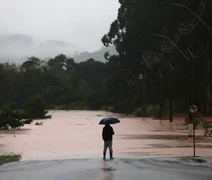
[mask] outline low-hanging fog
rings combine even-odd
[[[91,52],[98,53],[99,50],[104,51],[102,48],[101,37],[108,32],[111,22],[116,18],[119,5],[117,0],[77,0],[30,0],[0,0],[0,62],[4,61],[21,62],[30,56],[36,56],[42,59],[55,56],[62,53],[68,56],[74,56],[86,51]],[[79,54],[77,57],[81,57]]]

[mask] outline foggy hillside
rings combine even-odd
[[[37,39],[32,36],[30,36],[19,34],[0,34],[0,62],[4,62],[7,61],[12,62],[21,63],[27,59],[28,57],[35,56],[41,59],[44,59],[54,57],[58,55],[59,54],[64,54],[69,57],[73,57],[75,61],[76,62],[80,62],[85,61],[90,58],[92,58],[96,60],[104,62],[105,60],[104,56],[105,52],[109,51],[111,55],[112,54],[116,54],[116,51],[114,47],[110,47],[108,48],[104,47],[99,50],[100,51],[90,52],[84,51],[75,44],[64,42],[65,41],[53,40],[41,41]]]
[[[93,58],[93,59],[98,61],[105,62],[104,54],[108,51],[110,55],[118,54],[117,53],[117,52],[113,46],[111,47],[103,47],[99,50],[91,53],[87,52],[80,53],[79,55],[76,55],[73,57],[76,62],[80,62],[85,61],[91,58]]]
[[[43,59],[56,56],[56,55],[61,54],[65,54],[68,56],[74,56],[74,54],[82,52],[83,50],[77,46],[77,45],[61,41],[55,40],[41,41],[31,36],[28,36],[20,34],[0,34],[0,62],[2,62],[7,61],[20,63],[24,61],[27,57],[34,56]]]

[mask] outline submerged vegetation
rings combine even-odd
[[[18,161],[22,158],[21,157],[20,155],[9,154],[11,155],[7,154],[9,155],[0,155],[0,165],[7,163]]]

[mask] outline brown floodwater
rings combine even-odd
[[[41,120],[34,121],[31,125],[27,125],[23,128],[19,130],[1,132],[0,137],[0,152],[15,153],[21,153],[23,160],[58,159],[75,158],[98,158],[102,156],[103,143],[101,137],[102,130],[103,126],[98,124],[101,119],[105,117],[118,117],[121,121],[121,123],[113,125],[115,133],[113,145],[114,149],[114,157],[141,156],[161,156],[165,157],[176,156],[189,156],[193,155],[192,140],[188,140],[187,135],[187,131],[183,125],[180,125],[183,123],[182,119],[175,119],[175,123],[174,130],[170,130],[168,122],[163,120],[161,124],[158,120],[145,119],[99,111],[49,111],[52,115],[52,119],[42,120],[43,125],[39,126],[34,125],[37,122],[41,122]],[[196,131],[197,134],[196,151],[197,156],[212,156],[212,139],[203,137],[203,132],[201,129]]]

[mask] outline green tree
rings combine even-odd
[[[34,95],[31,97],[27,100],[26,100],[24,108],[27,114],[27,117],[34,119],[40,119],[45,118],[48,112],[47,110],[46,112],[46,105],[45,103],[39,95]]]
[[[6,103],[8,104],[3,105],[0,110],[0,129],[9,129],[9,128],[13,129],[18,128],[24,126],[24,124],[29,124],[33,121],[32,120],[25,118],[27,117],[25,111],[21,110],[15,110],[15,108],[14,104],[10,103]]]
[[[188,60],[175,48],[170,52],[162,45],[171,43],[165,38],[158,38],[151,34],[159,34],[164,35],[173,41],[184,54],[188,54],[187,48],[192,44],[192,51],[199,54],[204,51],[205,43],[209,39],[210,35],[200,22],[191,12],[186,9],[168,5],[156,0],[146,0],[140,1],[120,0],[120,6],[117,18],[112,22],[108,33],[102,37],[102,41],[105,46],[114,45],[119,54],[117,57],[107,55],[109,69],[108,76],[112,76],[108,82],[111,94],[114,98],[115,102],[119,102],[119,107],[123,106],[125,107],[131,104],[136,108],[141,107],[146,99],[139,94],[143,94],[144,88],[134,86],[128,87],[129,83],[133,78],[122,72],[121,69],[128,69],[136,79],[140,73],[145,73],[148,77],[146,98],[149,104],[159,104],[161,100],[159,95],[160,89],[163,89],[163,94],[164,100],[168,99],[172,97],[178,100],[182,100],[184,110],[188,105],[189,88],[188,67]],[[206,98],[203,87],[207,86],[208,90],[208,84],[211,74],[210,68],[207,68],[207,84],[205,81],[205,74],[203,72],[205,68],[205,58],[202,56],[196,59],[195,64],[195,97],[194,101],[202,107],[205,103]],[[210,24],[212,18],[208,14],[212,8],[208,6],[203,6],[202,1],[196,0],[192,1],[186,0],[177,0],[173,1],[168,1],[186,5],[194,11],[198,13],[202,12],[201,17]],[[177,34],[175,33],[188,27],[193,28],[193,25],[195,29],[189,36],[180,32]],[[145,50],[154,52],[150,53],[145,54]],[[156,55],[162,55],[161,58],[156,58]],[[117,73],[112,75],[111,71]],[[121,100],[125,105],[120,104]],[[192,42],[188,39],[192,37]],[[123,89],[128,89],[125,93]],[[211,91],[207,94],[210,96]],[[128,98],[132,100],[127,101]],[[114,91],[114,86],[116,87]]]

